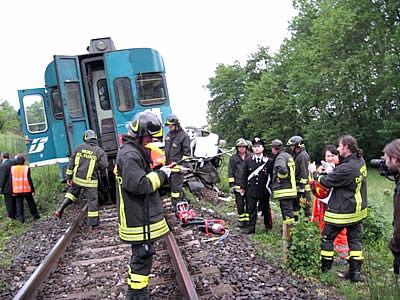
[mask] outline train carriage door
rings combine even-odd
[[[104,54],[105,68],[109,91],[109,95],[112,102],[112,107],[114,107],[114,117],[117,128],[117,133],[125,133],[126,129],[125,124],[131,120],[133,116],[135,107],[134,98],[134,94],[135,92],[132,85],[135,81],[134,70],[133,72],[131,58],[129,50],[123,50],[121,51],[110,52]]]
[[[67,134],[70,154],[76,146],[82,143],[82,137],[85,130],[89,128],[86,108],[81,76],[78,58],[74,56],[54,56],[55,66],[60,95],[63,107],[65,127]]]
[[[52,137],[52,130],[50,125],[49,127],[50,111],[47,95],[42,87],[37,89],[19,90],[18,92],[21,110],[19,112],[21,118],[23,130],[28,139],[27,142],[27,152],[29,161],[31,166],[37,166],[51,164],[55,163],[56,151],[55,153],[54,141]]]

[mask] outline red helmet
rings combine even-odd
[[[310,187],[312,192],[314,196],[320,199],[324,199],[328,197],[330,193],[330,189],[329,189],[325,187],[316,180],[312,180],[311,182],[310,180]]]

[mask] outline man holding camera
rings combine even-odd
[[[388,245],[393,254],[394,258],[393,265],[394,270],[394,274],[398,275],[400,270],[400,179],[400,139],[395,139],[390,143],[386,145],[383,151],[384,153],[384,158],[386,167],[392,172],[395,178],[396,186],[394,193],[393,204],[394,202],[393,221],[393,236]]]

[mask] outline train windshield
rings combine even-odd
[[[48,126],[47,125],[46,115],[45,114],[44,101],[43,97],[39,94],[33,94],[29,95],[25,95],[23,98],[23,101],[26,120],[27,128],[30,133],[38,133],[47,131]]]
[[[144,106],[154,105],[159,104],[166,102],[166,93],[165,82],[161,74],[157,73],[143,73],[138,75],[136,83],[139,99],[140,104]]]

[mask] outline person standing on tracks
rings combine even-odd
[[[248,150],[248,144],[244,138],[239,138],[235,144],[236,149],[236,153],[232,155],[229,161],[228,168],[228,180],[231,192],[234,196],[236,204],[238,215],[239,228],[244,228],[249,220],[249,216],[247,212],[247,207],[244,195],[244,190],[240,186],[241,181],[243,176],[244,166],[245,160],[249,157]]]
[[[279,201],[280,206],[283,219],[283,237],[289,240],[290,238],[290,228],[295,221],[294,206],[297,196],[297,192],[295,176],[295,163],[292,156],[283,148],[283,142],[278,139],[274,139],[270,145],[272,153],[274,156],[274,161],[272,183],[271,185],[274,199]]]
[[[179,165],[186,160],[190,158],[191,154],[190,139],[187,133],[181,128],[179,120],[176,115],[172,114],[166,118],[165,125],[169,127],[169,132],[165,138],[165,144],[166,164],[168,165],[176,163],[179,164],[171,169],[172,171],[169,181],[170,182],[172,207],[174,211],[178,202],[182,200],[183,194],[183,186],[184,176]]]
[[[324,218],[325,225],[321,235],[321,268],[322,272],[326,272],[330,270],[332,266],[334,253],[334,241],[337,235],[345,228],[347,229],[348,242],[350,251],[348,260],[349,264],[349,271],[346,275],[346,278],[353,282],[357,282],[362,281],[361,274],[361,266],[364,258],[362,251],[362,236],[363,228],[362,221],[367,215],[367,186],[366,182],[367,170],[365,162],[362,156],[362,151],[358,146],[356,139],[350,135],[343,135],[338,140],[339,145],[337,149],[341,158],[340,164],[329,173],[324,175],[317,172],[315,164],[309,164],[309,171],[313,173],[314,178],[323,186],[327,188],[332,188],[332,192]]]
[[[149,150],[145,146],[155,138],[163,138],[162,122],[152,112],[142,112],[135,115],[129,126],[127,135],[123,137],[123,144],[119,149],[114,170],[117,184],[117,209],[119,216],[119,236],[122,241],[131,244],[132,250],[132,255],[128,271],[128,288],[126,299],[149,299],[149,276],[155,251],[153,244],[154,241],[164,236],[170,231],[164,216],[162,203],[158,191],[166,179],[171,173],[171,169],[164,166],[159,169],[152,170]]]
[[[295,166],[295,174],[297,190],[297,197],[294,209],[295,219],[298,219],[301,208],[304,212],[304,215],[308,220],[311,216],[311,207],[312,197],[309,182],[311,178],[310,177],[308,169],[308,166],[310,162],[310,157],[308,153],[305,148],[304,140],[301,136],[295,135],[290,138],[287,143],[287,146],[289,146],[294,156]]]
[[[80,194],[87,200],[88,208],[88,213],[87,224],[93,229],[99,225],[98,190],[98,185],[99,171],[104,170],[108,167],[108,162],[106,153],[98,144],[96,133],[92,130],[86,130],[83,137],[84,143],[77,146],[70,159],[66,172],[66,176],[68,188],[63,201],[55,213],[55,217],[61,219],[64,210],[78,198]]]
[[[249,218],[247,226],[243,229],[243,233],[248,234],[254,234],[257,220],[258,203],[264,217],[264,221],[265,229],[268,230],[272,229],[272,216],[269,201],[271,193],[269,185],[273,166],[272,160],[265,156],[264,155],[264,142],[260,137],[256,137],[252,140],[253,150],[253,155],[244,160],[242,176],[240,187],[245,193],[247,205],[247,211]]]
[[[11,173],[12,190],[12,194],[15,198],[17,215],[16,214],[17,218],[21,223],[25,223],[24,208],[24,198],[27,202],[29,207],[30,212],[34,219],[40,219],[40,216],[38,212],[37,207],[34,200],[34,195],[35,191],[33,183],[31,176],[30,167],[25,165],[25,158],[21,155],[17,155],[15,159],[16,163],[15,165],[11,166],[10,175]]]
[[[8,218],[15,220],[17,211],[16,210],[16,203],[15,198],[12,194],[12,185],[10,172],[12,166],[16,164],[15,159],[10,159],[9,152],[2,152],[2,163],[0,169],[0,193],[4,195],[5,203],[7,211]]]

